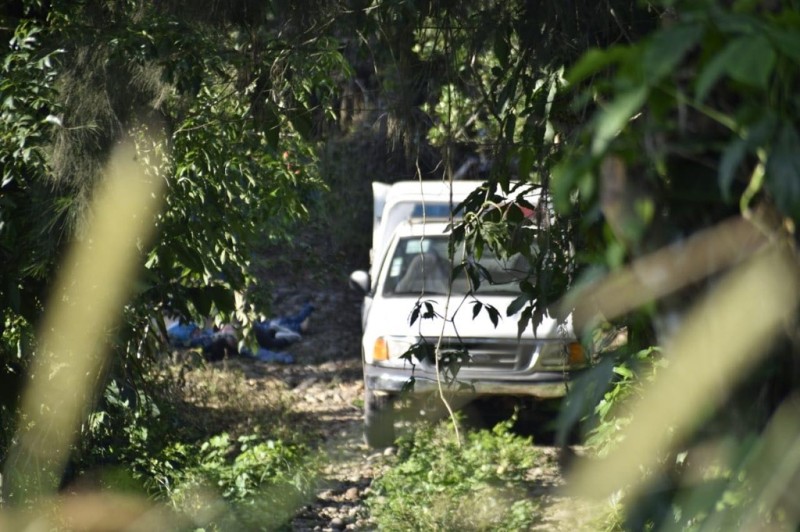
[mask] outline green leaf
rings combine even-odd
[[[508,306],[506,311],[506,315],[510,317],[516,314],[528,303],[529,299],[528,294],[522,294],[515,298]]]
[[[595,406],[601,404],[604,393],[612,379],[613,358],[608,357],[602,359],[599,363],[576,377],[565,400],[559,412],[556,424],[557,428],[557,442],[566,443],[572,430],[585,416],[591,412]]]
[[[21,305],[22,298],[21,297],[21,293],[18,285],[11,283],[7,286],[8,296],[8,300],[10,309],[15,312],[19,312]]]
[[[497,32],[495,35],[494,45],[493,47],[495,55],[499,63],[502,68],[508,68],[509,64],[508,62],[510,49],[509,44],[505,37],[507,36],[502,32]]]
[[[409,318],[409,324],[410,326],[414,324],[417,320],[419,316],[421,308],[421,303],[417,302],[414,306]]]
[[[508,114],[505,119],[504,128],[504,136],[508,141],[513,142],[516,129],[516,116],[513,114]]]
[[[574,85],[595,74],[604,68],[612,64],[621,62],[631,54],[630,48],[622,46],[613,46],[604,50],[596,48],[588,50],[566,74],[566,80],[569,85]]]
[[[524,280],[519,282],[520,289],[525,295],[532,296],[535,292],[535,287],[529,280]]]
[[[60,118],[52,114],[50,114],[45,117],[43,121],[50,124],[57,126],[62,127],[63,125]]]
[[[721,51],[712,58],[698,76],[695,86],[695,96],[698,101],[703,101],[713,87],[724,74],[741,83],[764,89],[767,85],[776,61],[776,54],[767,38],[760,34],[741,36],[731,42]]]
[[[695,85],[695,99],[700,102],[704,101],[710,91],[717,82],[726,72],[729,63],[735,59],[736,48],[732,42],[727,47],[712,57],[711,59],[699,73]]]
[[[555,166],[552,171],[551,186],[553,190],[554,205],[558,211],[563,213],[569,211],[571,201],[572,193],[576,186],[588,176],[591,178],[590,173],[594,159],[589,153],[584,152],[575,159],[568,160]]]
[[[592,155],[597,156],[602,155],[607,149],[611,141],[619,134],[629,121],[643,106],[649,94],[649,87],[642,85],[621,94],[596,116],[596,121],[591,148]]]
[[[452,278],[455,279],[459,277],[463,272],[465,268],[466,264],[465,263],[461,263],[454,266],[452,272]]]
[[[310,137],[312,132],[312,123],[310,113],[304,109],[301,109],[296,111],[288,113],[289,120],[297,133],[303,138],[305,139]]]
[[[616,366],[613,368],[613,372],[623,377],[624,378],[629,379],[633,378],[634,375],[632,371],[628,368],[624,366]]]
[[[767,34],[767,37],[779,52],[790,58],[797,63],[800,63],[800,31],[791,31],[770,27]]]
[[[483,304],[479,301],[474,301],[473,304],[472,318],[473,320],[477,317],[481,310],[483,306]]]
[[[481,264],[477,262],[476,261],[475,266],[475,267],[479,270],[481,278],[486,280],[491,284],[493,284],[493,280],[491,276],[491,274],[487,268]]]
[[[263,129],[268,146],[276,151],[279,147],[281,125],[281,121],[275,104],[267,102],[264,106],[260,120],[263,125]]]
[[[762,119],[745,132],[744,137],[730,142],[723,152],[719,166],[719,186],[726,201],[730,200],[730,191],[736,171],[743,161],[747,153],[751,153],[764,144],[773,136],[776,125],[776,120],[773,114],[767,113]]]
[[[209,316],[213,302],[212,295],[209,291],[203,288],[191,288],[188,292],[197,311],[202,316]]]
[[[758,34],[740,38],[737,43],[735,56],[736,60],[729,63],[727,71],[732,78],[742,83],[754,86],[762,89],[766,88],[776,60],[776,54],[770,43],[765,36]]]
[[[767,163],[765,179],[766,187],[771,193],[776,203],[781,210],[795,220],[800,220],[800,136],[794,126],[786,123],[779,133]]]
[[[522,335],[530,323],[533,311],[533,306],[528,306],[523,310],[517,325],[518,325],[518,338]]]
[[[505,114],[513,105],[516,95],[518,82],[519,82],[522,63],[520,62],[510,74],[507,82],[504,87],[500,90],[496,101],[495,112],[499,115]],[[505,131],[508,136],[508,121],[506,121],[505,127]],[[514,114],[509,114],[505,119],[515,118]]]
[[[536,153],[532,148],[524,147],[519,150],[518,165],[518,175],[521,180],[527,180],[529,177],[535,161]]]
[[[208,287],[207,290],[214,304],[219,311],[229,313],[235,311],[235,298],[232,290],[223,286],[217,285]]]
[[[719,166],[718,179],[721,192],[725,201],[730,201],[730,189],[735,175],[735,171],[740,165],[747,153],[747,143],[745,139],[736,139],[727,145],[722,154]]]
[[[487,313],[488,311],[490,319],[495,328],[498,326],[500,315],[499,311],[494,307],[486,304]]]
[[[466,271],[471,283],[471,290],[476,291],[479,289],[481,282],[480,275],[477,269],[471,264],[467,267]]]
[[[644,68],[645,77],[648,83],[654,84],[672,72],[689,50],[696,45],[703,33],[703,28],[698,24],[690,24],[686,25],[677,25],[657,33],[650,41],[645,48],[642,59]]]

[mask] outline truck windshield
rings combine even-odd
[[[393,255],[385,270],[384,295],[395,295],[446,294],[449,286],[451,266],[448,256],[448,236],[436,237],[409,237],[400,239]],[[486,248],[479,263],[488,273],[489,280],[482,275],[478,294],[519,294],[518,282],[526,277],[528,270],[528,262],[520,255],[513,256],[507,260],[501,260]],[[451,293],[461,295],[468,293],[471,287],[466,273],[462,270],[453,281]],[[464,258],[458,252],[453,265],[459,265]]]

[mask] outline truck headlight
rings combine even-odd
[[[414,345],[415,341],[412,339],[388,337],[390,338],[378,337],[375,342],[373,348],[373,361],[385,361],[397,359]]]
[[[541,349],[539,356],[539,365],[545,369],[559,370],[577,368],[586,365],[586,356],[582,345],[578,342],[571,342],[567,344],[563,344],[558,342],[544,344]]]
[[[388,360],[389,356],[389,351],[388,346],[386,340],[382,337],[378,337],[375,341],[373,348],[373,360],[377,362],[378,361],[384,361]]]
[[[584,349],[580,342],[571,342],[566,346],[567,354],[567,361],[569,366],[574,367],[581,367],[585,365],[587,361]]]

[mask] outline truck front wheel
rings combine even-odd
[[[393,445],[395,439],[394,424],[394,413],[393,396],[386,394],[379,394],[369,389],[365,389],[364,414],[364,435],[366,444],[371,447],[376,448],[384,448]]]

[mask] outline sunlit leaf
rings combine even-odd
[[[624,366],[616,366],[612,369],[614,373],[624,378],[629,379],[633,378],[634,374],[630,369]]]

